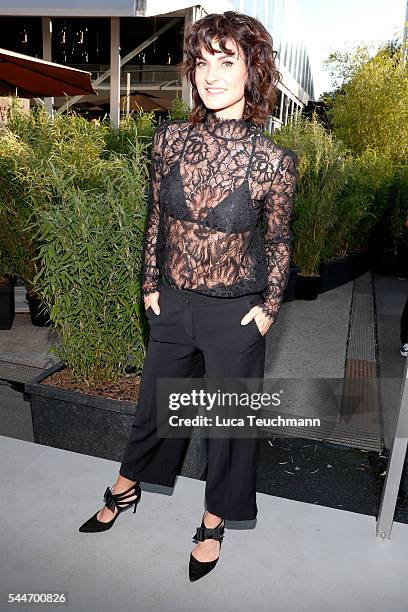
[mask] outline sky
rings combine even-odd
[[[330,91],[332,84],[328,73],[323,67],[322,63],[332,50],[344,51],[355,47],[360,44],[374,44],[376,49],[379,44],[396,37],[402,42],[406,5],[406,0],[297,0],[297,4],[302,16],[305,28],[304,38],[310,52],[310,60],[312,64],[315,80],[315,99],[317,100],[320,94],[326,90]]]

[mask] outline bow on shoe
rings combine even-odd
[[[113,493],[112,492],[110,488],[111,487],[107,487],[104,494],[104,501],[106,506],[113,511],[116,504]]]
[[[193,541],[203,541],[206,539],[212,539],[222,541],[224,533],[224,526],[219,527],[215,528],[209,528],[201,526],[197,528],[196,533],[193,537]]]

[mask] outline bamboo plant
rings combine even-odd
[[[134,125],[126,128],[133,136],[126,141],[126,155],[105,145],[114,140],[109,134],[109,125],[91,123],[74,114],[58,115],[52,121],[38,111],[37,116],[18,117],[0,133],[0,142],[12,181],[0,187],[2,191],[15,189],[14,202],[19,202],[25,214],[16,215],[31,243],[33,255],[30,259],[34,269],[31,286],[49,310],[51,323],[57,332],[60,342],[51,346],[51,350],[69,369],[72,380],[94,384],[116,380],[122,375],[128,356],[133,355],[137,373],[141,371],[145,355],[146,327],[140,290],[141,247],[145,229],[146,203],[149,175],[147,144],[139,141]]]

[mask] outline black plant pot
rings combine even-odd
[[[313,276],[304,276],[300,274],[297,274],[297,278],[295,290],[295,298],[298,300],[313,300],[317,298],[320,292],[321,280],[321,275]]]
[[[51,325],[51,321],[49,319],[49,313],[46,309],[44,312],[44,304],[40,299],[30,296],[28,292],[26,294],[26,299],[29,304],[30,314],[31,320],[33,325],[42,327]]]
[[[5,275],[9,278],[7,284],[0,286],[0,329],[11,329],[15,318],[15,298],[14,289],[17,279],[17,275]]]
[[[323,262],[320,266],[320,273],[322,277],[320,292],[321,293],[334,289],[350,281],[351,280],[352,266],[352,255],[347,255],[342,257],[338,257],[331,261]]]
[[[403,242],[399,241],[396,245],[396,254],[397,262],[396,260],[397,273],[398,277],[408,278],[408,241]]]
[[[54,373],[65,368],[65,364],[60,361],[24,385],[24,391],[31,404],[31,408],[34,442],[62,449],[120,462],[127,442],[138,406],[137,402],[124,401],[67,390],[41,383]],[[192,440],[183,464],[181,474],[193,478],[200,478],[204,469],[198,436],[192,436]]]
[[[373,255],[371,247],[363,247],[365,248],[351,250],[350,254],[352,258],[351,280],[354,280],[371,269],[372,265],[372,255]]]
[[[286,302],[295,300],[295,291],[297,276],[300,269],[299,267],[295,266],[290,268],[288,282],[283,295],[283,302]]]
[[[398,258],[396,253],[393,248],[387,248],[383,247],[377,249],[373,257],[373,272],[380,275],[393,276],[398,276],[399,271]]]

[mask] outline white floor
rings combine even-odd
[[[192,538],[203,511],[204,482],[182,477],[177,480],[173,495],[160,494],[142,486],[142,498],[135,515],[131,509],[120,516],[113,528],[105,533],[81,534],[77,528],[102,505],[102,496],[107,485],[113,483],[119,464],[104,460],[3,436],[0,440],[2,513],[0,587],[2,600],[0,610],[31,609],[53,609],[57,606],[9,605],[4,604],[7,592],[67,592],[70,611],[105,612],[182,612],[187,611],[208,612],[239,612],[252,608],[253,612],[327,612],[406,611],[408,604],[408,525],[394,523],[390,541],[376,538],[374,517],[258,494],[258,520],[255,529],[237,529],[238,523],[226,527],[220,560],[215,570],[198,582],[190,583],[188,579],[188,557],[194,545]]]

